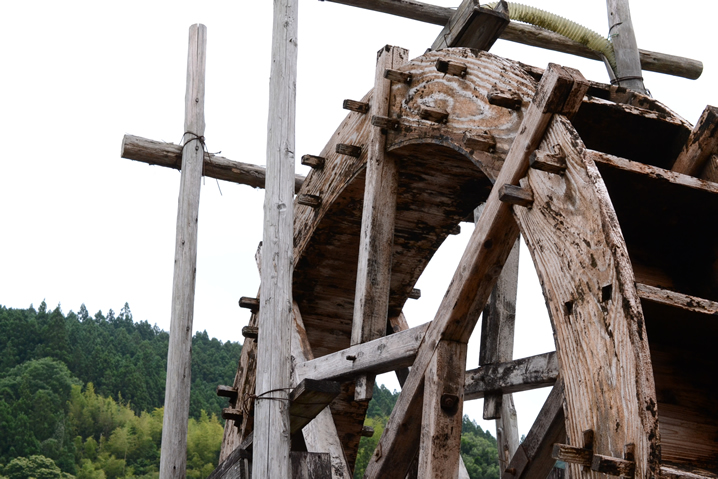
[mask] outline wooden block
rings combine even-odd
[[[373,115],[371,122],[373,126],[379,127],[386,130],[395,130],[399,129],[400,125],[400,120],[378,115]]]
[[[412,79],[412,75],[409,73],[403,72],[396,70],[387,68],[384,73],[384,78],[394,82],[403,83],[409,84]]]
[[[416,299],[414,300],[420,299],[421,295],[421,290],[413,287],[408,297],[410,299]]]
[[[325,158],[323,157],[311,155],[303,155],[301,159],[301,163],[302,165],[311,167],[313,169],[323,169],[325,162]]]
[[[488,394],[484,397],[483,410],[483,420],[499,419],[501,418],[502,396],[501,394]]]
[[[499,191],[499,198],[501,202],[526,207],[530,207],[533,203],[534,200],[533,193],[530,189],[508,184],[504,184]]]
[[[371,427],[367,426],[363,426],[362,430],[360,434],[363,437],[373,437],[374,433],[374,429]]]
[[[240,308],[249,309],[254,314],[259,311],[260,303],[258,298],[246,297],[240,297],[239,304]]]
[[[567,167],[565,155],[560,145],[554,145],[553,152],[549,152],[542,150],[536,150],[531,156],[529,161],[532,168],[551,173],[559,174],[563,174]]]
[[[464,63],[452,61],[453,60],[438,59],[436,63],[436,69],[440,72],[447,74],[461,77],[465,77],[467,72],[467,65]]]
[[[718,184],[718,155],[712,155],[710,159],[707,161],[702,173],[701,172],[700,178],[704,180],[713,182]]]
[[[347,99],[343,100],[343,107],[344,109],[360,113],[365,114],[369,111],[369,103],[363,102]]]
[[[217,396],[230,398],[230,400],[237,400],[238,392],[237,388],[224,385],[217,385],[216,392]]]
[[[301,452],[294,451],[290,452],[291,474],[291,479],[332,479],[332,467],[330,454],[325,453]]]
[[[340,383],[332,381],[308,379],[304,379],[289,395],[290,405],[289,409],[290,421],[290,433],[294,433],[300,430],[313,419],[335,398],[340,394]]]
[[[522,98],[518,93],[511,90],[502,89],[494,85],[488,93],[487,98],[490,104],[497,106],[514,110],[520,110],[522,105]]]
[[[313,208],[317,208],[321,206],[322,200],[320,196],[308,194],[301,194],[297,196],[297,203],[300,205],[308,206]]]
[[[255,341],[258,337],[258,330],[259,328],[255,326],[247,326],[243,327],[241,332],[243,336],[244,337],[248,339],[255,339]]]
[[[593,450],[589,449],[581,448],[564,444],[554,444],[552,454],[553,459],[561,460],[568,463],[577,464],[590,467],[592,465],[593,455]]]
[[[221,413],[223,418],[226,420],[233,420],[236,422],[241,422],[243,418],[243,412],[241,409],[229,408],[224,408]]]
[[[345,144],[337,144],[335,149],[336,153],[354,157],[359,158],[363,149],[359,146]]]
[[[420,107],[419,116],[423,119],[437,123],[447,123],[448,119],[448,112],[444,109],[422,106],[424,107]]]
[[[489,131],[484,131],[482,132],[466,132],[463,137],[463,144],[470,150],[485,151],[491,153],[495,152],[496,142],[494,137]]]
[[[464,0],[456,11],[454,11],[449,21],[432,45],[432,50],[437,50],[449,47],[460,47],[471,48],[484,51],[488,51],[510,23],[505,2],[499,2],[495,10],[479,7],[479,0]]]
[[[618,458],[596,454],[594,453],[590,467],[592,471],[598,472],[610,475],[626,477],[630,478],[634,477],[636,464],[635,461],[630,461]]]
[[[459,235],[461,232],[461,228],[459,224],[457,224],[450,230],[449,234],[452,235]]]

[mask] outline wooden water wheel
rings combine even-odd
[[[588,82],[576,71],[553,65],[544,71],[486,53],[461,48],[433,51],[407,62],[404,50],[388,47],[380,51],[377,85],[387,76],[391,81],[385,102],[370,92],[341,123],[322,152],[304,160],[313,167],[294,202],[295,305],[294,378],[339,381],[341,389],[329,407],[296,436],[295,447],[332,454],[333,477],[348,477],[353,468],[368,402],[355,400],[376,374],[397,370],[404,390],[369,465],[366,478],[403,478],[418,468],[418,477],[457,477],[462,400],[554,385],[554,389],[526,439],[508,461],[502,478],[545,478],[558,457],[567,463],[567,477],[712,477],[718,469],[718,387],[712,377],[718,362],[710,349],[718,328],[718,221],[718,189],[713,134],[715,114],[709,108],[696,129],[657,101],[624,89]],[[519,232],[526,241],[541,282],[556,340],[556,353],[489,365],[465,373],[466,344]],[[407,330],[401,311],[422,272],[446,237],[484,202],[485,206],[463,258],[432,323]],[[246,340],[234,386],[223,447],[224,471],[251,443],[256,341]],[[377,311],[382,328],[351,334],[360,296],[363,322]],[[382,246],[370,244],[388,222],[390,227],[389,262],[371,262]],[[362,218],[366,204],[374,205],[373,228],[362,234]],[[387,301],[376,300],[372,287],[379,289],[386,276]],[[378,150],[390,167],[366,165]],[[249,326],[262,328],[255,310]]]

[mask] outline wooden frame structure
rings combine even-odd
[[[220,466],[210,477],[250,477],[248,462],[253,462],[253,477],[350,478],[360,437],[371,433],[362,427],[375,375],[396,370],[402,392],[367,469],[365,478],[467,478],[459,453],[463,401],[484,397],[484,418],[497,419],[502,479],[564,477],[713,478],[718,471],[718,388],[709,377],[718,362],[709,352],[718,306],[718,225],[695,216],[695,204],[709,217],[718,213],[716,109],[708,107],[695,128],[657,101],[633,90],[586,81],[577,70],[552,64],[543,70],[494,56],[486,51],[511,25],[501,6],[490,12],[467,0],[450,17],[433,50],[411,60],[404,49],[388,46],[378,51],[374,88],[360,101],[345,101],[349,113],[322,151],[301,160],[314,169],[303,179],[285,166],[293,143],[292,52],[272,76],[283,113],[270,116],[270,131],[285,130],[268,144],[268,155],[284,156],[284,168],[268,162],[265,240],[257,261],[263,276],[261,299],[243,303],[253,311],[234,385],[217,388],[230,401]],[[540,278],[556,341],[556,352],[513,360],[512,345],[518,234],[525,239]],[[476,227],[433,322],[409,329],[401,309],[434,252],[459,223],[475,213]],[[549,385],[554,387],[524,443],[518,444],[511,393]],[[128,136],[123,143],[123,157],[177,168],[182,148]],[[262,169],[205,154],[205,174],[259,186]],[[276,60],[296,49],[292,29],[296,1],[281,0],[275,24]],[[371,0],[360,5],[406,16],[445,14],[414,1]],[[466,346],[483,310],[480,368],[466,370]],[[276,383],[261,378],[268,372],[281,374]],[[567,463],[565,472],[554,469],[556,459]],[[289,118],[286,125],[273,124],[273,118]],[[634,42],[633,64],[640,59]],[[287,205],[296,190],[293,209]]]

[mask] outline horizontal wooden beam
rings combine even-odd
[[[295,370],[297,381],[307,378],[338,381],[350,379],[361,374],[380,374],[411,366],[429,324],[427,323],[414,328],[361,344],[296,365]]]
[[[637,283],[636,287],[639,297],[644,300],[675,307],[694,312],[711,315],[718,316],[718,302],[713,301],[668,290],[644,284]]]
[[[598,61],[603,61],[599,54],[582,44],[569,39],[561,35],[535,26],[511,21],[499,38],[505,40],[574,55]],[[328,0],[334,2],[389,14],[437,25],[445,26],[451,18],[455,10],[451,8],[438,6],[412,0]],[[703,65],[700,61],[677,56],[639,49],[639,54],[642,69],[655,72],[691,79],[697,79],[702,75]]]
[[[171,168],[181,170],[182,146],[171,143],[161,142],[132,135],[125,135],[122,142],[121,157],[132,160]],[[265,188],[266,169],[261,166],[235,161],[209,153],[205,153],[203,175],[209,177],[259,188]],[[306,177],[299,175],[295,175],[295,193],[299,191]]]
[[[483,366],[466,372],[464,391],[464,399],[467,400],[483,398],[487,392],[496,392],[500,391],[505,394],[551,386],[556,382],[559,372],[557,357],[555,351],[512,361]]]
[[[290,416],[290,434],[300,430],[317,416],[335,398],[340,394],[340,383],[332,381],[322,381],[311,379],[303,379],[291,393],[289,398],[290,402],[289,412]]]

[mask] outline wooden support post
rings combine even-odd
[[[297,59],[297,0],[275,0],[274,13],[267,146],[267,175],[264,208],[264,223],[261,280],[262,289],[258,346],[254,434],[253,479],[288,478],[291,472],[289,456],[290,449],[288,388],[290,384],[290,351],[292,320],[293,224],[295,126]],[[279,399],[261,400],[267,394]]]
[[[379,127],[373,127],[370,136],[363,210],[351,343],[355,345],[384,336],[386,332],[389,298],[398,176],[397,166],[392,156],[385,154],[385,137]],[[397,68],[407,61],[408,51],[399,47],[387,46],[378,51],[374,88],[371,102],[373,115],[388,116],[391,85],[391,81],[384,78],[384,72],[388,69]],[[361,401],[371,400],[374,380],[373,376],[361,376],[356,380],[355,399]]]
[[[446,24],[444,28],[432,45],[431,50],[438,50],[450,47],[463,47],[472,48],[484,51],[488,51],[503,32],[510,22],[506,3],[502,1],[498,2],[496,9],[479,7],[479,0],[464,0]]]
[[[609,33],[613,44],[616,60],[615,82],[619,85],[647,95],[647,92],[643,82],[641,62],[631,18],[628,0],[607,0]]]
[[[433,357],[425,373],[420,450],[418,461],[418,477],[423,479],[456,478],[459,472],[463,401],[463,391],[467,344],[462,342],[450,341],[440,341]]]
[[[308,424],[303,428],[303,437],[308,450],[312,452],[329,452],[332,468],[332,479],[352,479],[347,463],[342,444],[339,438],[330,408],[326,407]],[[305,362],[314,358],[298,305],[294,301],[293,308],[293,324],[291,344],[292,356],[295,363]]]
[[[206,46],[207,30],[204,25],[197,24],[190,26],[189,39],[184,130],[183,140],[184,144],[178,206],[170,333],[162,439],[162,451],[160,461],[160,479],[185,478],[186,466],[186,451],[191,379],[191,349],[196,269],[198,216],[204,149],[203,137],[205,128],[204,109]]]
[[[487,201],[481,220],[476,227],[449,287],[423,341],[408,377],[378,445],[381,455],[374,455],[367,466],[366,479],[400,476],[406,472],[416,447],[413,424],[419,422],[424,375],[440,339],[463,342],[468,340],[495,283],[497,277],[519,234],[510,206],[498,200],[498,188],[493,188]],[[577,111],[588,88],[588,83],[578,71],[550,64],[540,83],[533,101],[525,114],[519,131],[509,151],[495,184],[516,184],[527,174],[529,156],[539,145],[554,113],[569,114]]]

